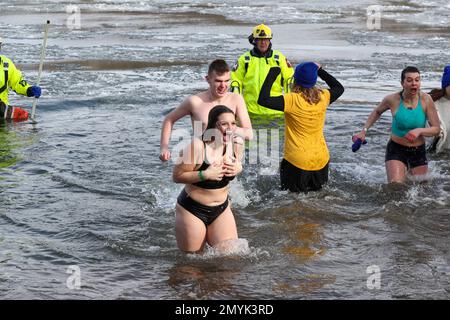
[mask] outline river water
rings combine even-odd
[[[36,81],[44,21],[51,20],[51,25],[42,80],[43,95],[37,107],[37,123],[0,123],[0,299],[19,299],[448,299],[450,290],[449,242],[450,153],[430,157],[430,173],[427,182],[410,182],[401,188],[386,185],[384,153],[392,117],[386,113],[368,134],[368,144],[355,154],[351,152],[351,135],[361,128],[370,111],[385,95],[400,89],[400,71],[407,65],[417,65],[422,72],[424,91],[439,86],[443,67],[450,64],[450,4],[444,0],[417,1],[309,1],[174,0],[132,1],[26,1],[1,2],[0,35],[5,42],[1,52],[13,59],[31,82]],[[319,60],[346,88],[345,94],[328,110],[325,133],[331,156],[330,183],[321,191],[301,195],[279,191],[278,163],[282,154],[283,122],[253,123],[260,143],[249,146],[243,173],[231,185],[231,196],[240,238],[250,248],[232,256],[222,256],[209,249],[203,256],[185,255],[177,249],[174,232],[176,198],[183,186],[171,182],[172,162],[162,163],[158,160],[160,129],[163,117],[189,95],[206,89],[205,76],[209,62],[220,57],[232,64],[249,46],[247,38],[255,24],[267,23],[274,32],[273,47],[282,51],[294,65],[305,60]],[[176,123],[171,147],[179,146],[191,131],[189,118]],[[379,4],[381,21],[373,31],[367,23],[367,6]],[[10,103],[30,109],[31,99],[10,93]],[[276,137],[265,143],[264,135]]]

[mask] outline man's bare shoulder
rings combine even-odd
[[[197,111],[201,105],[202,101],[198,94],[194,94],[196,95],[191,95],[185,98],[185,99],[179,107],[189,114],[191,115],[196,113],[196,109]]]
[[[199,107],[206,103],[207,96],[207,92],[205,91],[189,96],[190,103],[192,107]]]
[[[228,104],[230,108],[235,109],[232,111],[236,111],[236,109],[244,107],[245,109],[245,103],[243,98],[241,94],[229,92],[226,97],[227,103]]]
[[[190,110],[193,120],[198,120],[202,121],[206,125],[208,117],[209,112],[212,107],[210,103],[208,101],[207,92],[201,92],[199,93],[191,96],[190,99]]]
[[[195,105],[195,104],[198,99],[197,95],[191,95],[187,97],[186,97],[185,101],[188,105],[193,106],[191,105]]]
[[[239,101],[244,98],[241,97],[243,96],[235,92],[229,92],[228,95],[229,98],[236,101]]]

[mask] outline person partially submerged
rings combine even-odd
[[[229,182],[242,171],[243,139],[235,135],[236,129],[236,120],[234,112],[224,105],[216,105],[209,113],[207,126],[201,138],[194,138],[190,144],[183,151],[173,169],[173,181],[177,183],[184,183],[185,186],[178,197],[176,207],[176,238],[179,249],[185,252],[194,253],[202,252],[206,243],[214,248],[220,248],[229,240],[235,240],[239,237],[229,198]]]

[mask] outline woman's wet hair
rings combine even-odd
[[[208,123],[206,129],[209,129],[216,128],[216,124],[220,115],[224,113],[232,113],[234,116],[234,112],[226,106],[224,105],[217,105],[211,109],[208,116]]]
[[[420,72],[418,68],[413,66],[408,66],[402,70],[401,77],[401,82],[403,83],[405,79],[406,75],[406,73],[418,73],[420,76]]]
[[[443,89],[432,89],[428,94],[432,97],[433,101],[436,101],[442,98],[445,94],[445,90]]]
[[[316,86],[315,86],[311,88],[305,88],[293,82],[291,86],[291,91],[295,93],[300,93],[305,100],[310,104],[317,104],[321,99],[322,90]]]
[[[215,105],[210,111],[208,115],[208,123],[206,128],[203,134],[203,137],[205,137],[205,133],[210,129],[216,129],[217,127],[217,122],[220,115],[224,113],[230,113],[234,115],[235,115],[233,111],[231,109],[224,105]]]

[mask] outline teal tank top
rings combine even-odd
[[[405,107],[401,94],[400,95],[400,104],[398,110],[393,118],[392,125],[392,134],[399,137],[403,137],[411,130],[418,128],[424,128],[426,125],[426,116],[421,103],[421,99],[419,96],[419,101],[417,106],[413,109],[409,109]]]

